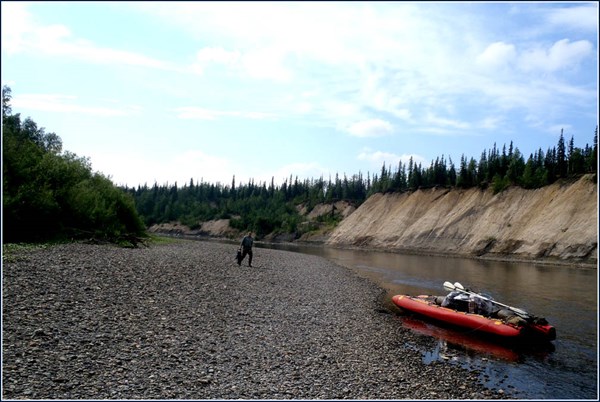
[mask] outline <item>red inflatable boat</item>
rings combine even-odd
[[[441,306],[441,301],[445,298],[441,296],[419,296],[397,295],[392,297],[394,304],[404,310],[457,326],[505,338],[513,339],[523,337],[538,337],[550,341],[556,339],[556,333],[555,328],[547,323],[544,319],[531,316],[517,315],[508,310],[501,310],[490,316],[483,315]]]

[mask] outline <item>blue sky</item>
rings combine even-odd
[[[64,149],[90,158],[93,169],[111,177],[115,184],[187,183],[190,179],[230,184],[234,174],[238,183],[250,180],[281,183],[292,174],[302,179],[379,172],[383,163],[394,166],[411,158],[427,167],[437,157],[451,158],[458,167],[462,155],[478,160],[483,150],[513,142],[525,156],[556,145],[562,128],[568,141],[574,135],[576,146],[591,145],[598,120],[598,2],[429,3],[417,2],[2,2],[2,84],[12,87],[14,111],[62,137]]]

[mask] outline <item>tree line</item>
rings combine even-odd
[[[275,185],[274,181],[257,183],[252,179],[247,183],[237,184],[234,176],[230,185],[191,181],[182,186],[171,184],[124,188],[135,200],[137,209],[147,225],[177,221],[194,229],[198,228],[200,222],[216,219],[230,219],[230,226],[242,230],[252,230],[260,237],[273,232],[294,233],[298,236],[306,229],[295,206],[304,205],[309,210],[319,203],[330,203],[343,200],[358,206],[370,196],[377,193],[413,191],[436,186],[450,188],[492,188],[495,194],[512,185],[530,189],[546,186],[562,178],[575,177],[597,171],[597,144],[598,128],[596,128],[592,147],[586,144],[585,148],[575,148],[573,136],[566,144],[562,131],[557,145],[544,152],[540,149],[526,159],[511,141],[508,150],[505,144],[500,151],[495,144],[491,149],[483,151],[479,160],[462,156],[458,168],[450,158],[439,157],[426,168],[410,159],[406,165],[400,162],[394,170],[384,163],[379,174],[363,176],[360,172],[348,178],[345,174],[341,177],[337,174],[332,178],[305,179],[301,181],[291,176],[280,185]],[[335,221],[339,216],[333,215],[321,218]]]
[[[200,222],[216,219],[230,219],[230,226],[240,230],[252,230],[260,237],[273,232],[298,233],[302,220],[295,206],[303,205],[309,210],[318,204],[346,200],[357,205],[365,200],[370,186],[360,173],[348,179],[345,175],[343,180],[336,175],[335,181],[325,181],[322,177],[316,180],[312,179],[299,180],[291,177],[281,185],[275,185],[273,178],[268,186],[266,182],[256,183],[251,178],[248,183],[236,184],[234,175],[230,186],[205,182],[194,183],[193,179],[181,187],[175,184],[159,186],[156,182],[151,188],[146,185],[123,189],[134,197],[138,211],[148,226],[158,223],[178,221],[194,229],[198,228]]]
[[[140,185],[136,188],[116,187],[105,175],[93,172],[88,159],[63,150],[60,137],[41,128],[29,117],[22,120],[19,114],[11,114],[11,89],[5,86],[2,93],[3,167],[3,237],[4,242],[37,241],[71,238],[92,238],[119,241],[144,235],[146,228],[156,223],[178,221],[194,229],[199,227],[200,222],[222,218],[230,219],[230,226],[243,231],[252,229],[259,238],[270,233],[294,233],[298,236],[310,229],[296,208],[303,205],[309,212],[316,204],[346,201],[357,206],[376,193],[412,191],[439,186],[449,188],[492,188],[496,193],[512,185],[528,188],[539,188],[561,179],[597,172],[597,146],[598,126],[595,131],[592,146],[575,147],[573,136],[567,143],[562,132],[557,145],[544,152],[540,149],[526,159],[512,143],[501,150],[494,145],[491,149],[483,151],[478,161],[462,156],[458,166],[442,155],[425,167],[411,159],[392,168],[384,163],[378,174],[362,173],[324,178],[300,180],[291,176],[280,185],[250,180],[246,183],[237,183],[234,176],[230,184],[189,181],[182,186],[165,184]],[[332,213],[318,219],[334,225],[340,218],[332,208]]]
[[[478,162],[473,157],[469,158],[462,155],[458,169],[450,157],[447,162],[442,154],[427,167],[414,163],[412,157],[407,164],[399,163],[394,172],[384,164],[379,175],[375,175],[369,194],[376,192],[401,192],[438,186],[464,188],[479,187],[483,189],[491,186],[495,194],[512,185],[528,189],[539,188],[553,183],[557,180],[589,173],[597,173],[597,151],[598,127],[596,127],[592,147],[588,144],[583,148],[574,147],[574,139],[572,135],[567,145],[562,129],[557,145],[544,152],[541,147],[526,160],[518,148],[514,147],[511,140],[508,151],[505,144],[500,152],[495,143],[492,149],[483,151]]]
[[[22,120],[19,114],[12,114],[10,103],[12,97],[10,87],[4,86],[2,92],[3,194],[3,242],[34,242],[84,238],[121,243],[125,245],[135,244],[140,237],[145,235],[145,226],[136,209],[133,198],[117,187],[106,177],[99,173],[93,173],[89,160],[68,151],[62,151],[62,140],[54,133],[48,133],[28,117]]]

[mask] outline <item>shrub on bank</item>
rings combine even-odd
[[[55,133],[47,133],[29,118],[22,122],[19,114],[12,115],[10,105],[10,88],[3,87],[3,242],[38,242],[79,238],[92,238],[98,240],[135,243],[137,237],[145,236],[145,227],[135,208],[133,197],[113,185],[110,180],[99,173],[94,173],[88,160],[69,152],[62,152],[62,141]]]

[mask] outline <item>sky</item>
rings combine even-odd
[[[567,142],[572,136],[578,148],[592,143],[598,120],[598,2],[225,2],[22,2],[2,1],[1,48],[2,85],[12,88],[12,111],[31,118],[41,127],[62,137],[63,149],[89,159],[93,170],[110,177],[115,185],[185,185],[191,180],[230,185],[234,176],[237,183],[283,181],[292,176],[302,180],[379,173],[383,164],[394,169],[411,158],[426,168],[439,156],[459,167],[461,155],[478,161],[483,151],[513,143],[527,159],[531,153],[556,146],[562,129]]]

